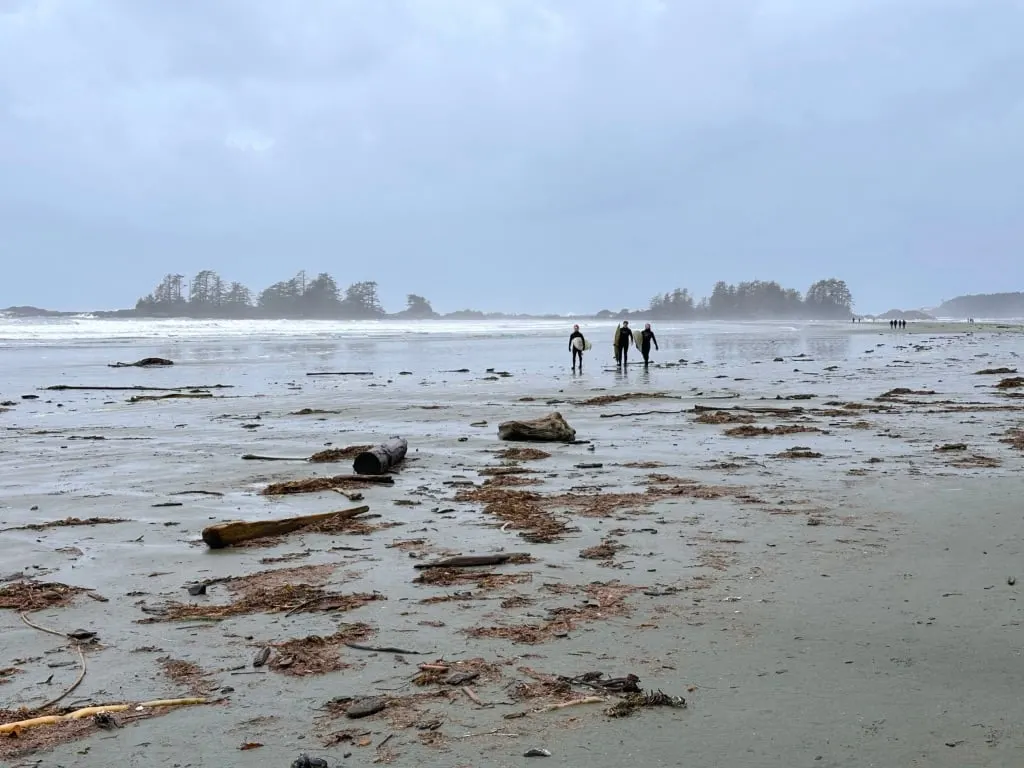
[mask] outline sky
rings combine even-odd
[[[332,273],[341,284],[376,279],[386,308],[397,312],[410,292],[425,295],[439,311],[581,312],[646,306],[651,296],[680,286],[705,296],[716,281],[773,280],[802,290],[819,277],[846,279],[861,313],[929,306],[962,294],[1024,288],[1024,0],[303,0],[0,0],[0,307],[27,304],[69,310],[130,307],[167,273],[211,269],[258,290],[299,271]]]

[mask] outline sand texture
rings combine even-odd
[[[0,735],[0,766],[289,766],[304,753],[333,765],[521,766],[529,749],[550,750],[549,763],[568,766],[945,767],[1022,765],[1024,746],[1020,578],[1024,578],[1024,388],[1012,381],[1024,365],[1024,336],[1012,328],[923,325],[901,333],[862,324],[828,329],[660,327],[656,364],[616,373],[596,348],[574,376],[563,338],[433,338],[207,338],[0,345],[0,724],[23,719],[81,680],[48,714],[94,705],[199,696],[208,703],[137,709]],[[265,520],[348,508],[368,504],[370,513],[213,552],[200,539],[203,527],[228,520]],[[352,452],[396,435],[408,439],[409,453],[388,484],[342,480],[297,486],[305,492],[263,493],[277,483],[352,475]],[[576,444],[500,442],[498,424],[557,412],[576,430]],[[151,356],[175,360],[171,367],[112,369],[107,363]],[[502,554],[484,565],[437,564],[446,557]],[[305,376],[348,369],[370,376]]]

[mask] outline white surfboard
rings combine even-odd
[[[586,350],[585,340],[580,337],[575,337],[572,341],[572,348],[578,351]]]

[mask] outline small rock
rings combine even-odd
[[[382,697],[370,697],[355,701],[346,711],[346,717],[353,719],[357,719],[373,715],[382,711],[387,706],[387,700]]]
[[[546,749],[540,748],[534,748],[529,750],[524,753],[524,757],[549,757],[553,754]]]
[[[291,768],[328,768],[328,764],[327,761],[321,758],[311,758],[306,754],[301,754],[300,757],[293,761]]]
[[[1016,578],[1013,576],[1011,576],[1007,578],[1007,584],[1010,586],[1014,586],[1016,583]]]
[[[200,583],[188,587],[188,594],[191,596],[198,596],[207,594],[207,583]]]

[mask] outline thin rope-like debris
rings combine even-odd
[[[87,671],[87,666],[84,654],[79,643],[74,643],[74,648],[78,652],[81,667],[79,675],[72,685],[61,694],[55,698],[40,706],[34,708],[28,711],[33,713],[47,710],[64,699],[78,687],[85,678]],[[37,630],[56,636],[68,639],[66,634],[34,624],[22,613],[20,616],[23,622],[28,626]]]

